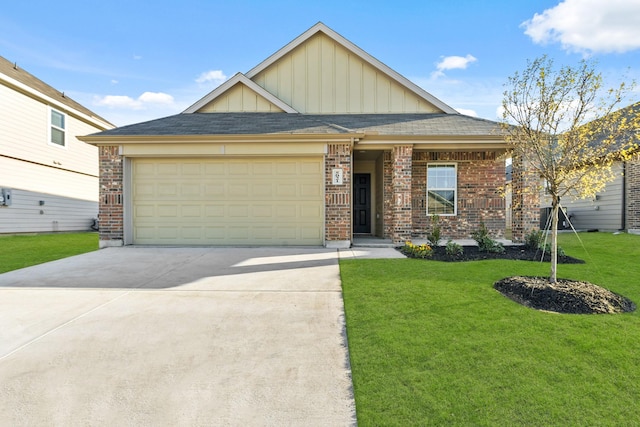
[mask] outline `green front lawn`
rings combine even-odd
[[[14,235],[0,236],[0,273],[18,269],[75,255],[96,250],[98,249],[98,234],[93,232],[77,233],[40,234],[32,235]]]
[[[448,263],[410,259],[388,260],[342,260],[340,264],[346,312],[347,329],[359,426],[391,425],[557,426],[640,425],[640,316],[638,312],[616,315],[569,315],[535,311],[516,304],[493,289],[492,284],[499,279],[514,275],[548,275],[549,265],[535,262],[501,260]],[[640,303],[640,236],[584,232],[580,236],[588,252],[584,250],[574,234],[560,234],[560,244],[569,255],[586,260],[586,264],[560,265],[558,277],[585,280],[600,285]]]

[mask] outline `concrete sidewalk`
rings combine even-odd
[[[327,249],[275,248],[144,248],[126,247],[106,249],[0,275],[0,417],[6,425],[339,425],[352,425],[356,423],[336,251]]]

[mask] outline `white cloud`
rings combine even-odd
[[[144,104],[157,104],[170,105],[174,103],[174,98],[170,95],[165,93],[159,92],[145,92],[137,99]]]
[[[443,57],[441,61],[437,65],[437,69],[440,71],[455,69],[466,69],[469,64],[478,60],[476,58],[468,53],[465,57],[457,56],[453,56]]]
[[[113,109],[118,109],[141,110],[151,106],[164,105],[171,105],[174,103],[174,99],[171,95],[164,93],[145,92],[136,99],[134,99],[128,96],[116,95],[98,96],[94,97],[93,104],[97,106],[104,106]]]
[[[227,76],[220,70],[211,70],[201,74],[195,81],[200,84],[207,84],[211,83],[217,86],[221,84],[227,80]]]
[[[565,0],[554,7],[546,10],[521,24],[525,28],[525,32],[536,44],[560,43],[563,49],[574,52],[592,53],[597,52],[607,53],[612,52],[624,52],[640,48],[640,2],[627,0]]]
[[[436,64],[437,70],[431,73],[431,78],[434,79],[445,76],[444,70],[461,69],[466,69],[468,65],[478,60],[473,56],[469,54],[465,56],[452,56],[442,57],[441,61]]]
[[[478,117],[478,115],[476,111],[471,109],[455,108],[455,110],[459,112],[461,114],[473,117]]]

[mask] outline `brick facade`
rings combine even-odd
[[[123,159],[119,152],[119,147],[115,146],[99,146],[99,153],[100,174],[99,183],[99,238],[101,247],[118,245],[122,245],[123,241]]]
[[[451,163],[457,165],[457,216],[440,216],[441,232],[443,239],[469,239],[472,233],[478,229],[480,222],[484,222],[491,236],[495,238],[504,238],[506,210],[504,194],[505,180],[505,166],[503,160],[497,160],[495,152],[415,152],[413,156],[412,205],[412,237],[424,238],[431,228],[431,219],[427,212],[427,194],[426,190],[427,164],[432,163]]]
[[[402,244],[411,238],[412,222],[412,160],[413,146],[409,145],[403,146],[394,146],[391,153],[392,164],[391,167],[391,198],[392,202],[391,211],[391,238],[394,244]]]
[[[350,247],[352,233],[351,198],[351,177],[352,165],[351,148],[349,144],[328,144],[327,153],[325,160],[325,238],[327,247],[340,246]],[[343,181],[341,185],[333,185],[332,173],[333,169],[342,169],[343,173]]]
[[[625,227],[628,230],[640,230],[640,154],[636,154],[634,158],[626,162],[625,166],[626,192],[626,198]]]
[[[540,228],[540,204],[539,177],[529,171],[527,171],[520,157],[514,155],[512,162],[513,171],[512,176],[512,241],[520,243],[524,242],[525,235]]]

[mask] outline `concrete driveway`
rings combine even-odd
[[[295,425],[342,426],[355,424],[355,410],[346,341],[340,278],[336,250],[288,248],[149,248],[124,247],[106,249],[0,275],[0,425],[173,425]]]

